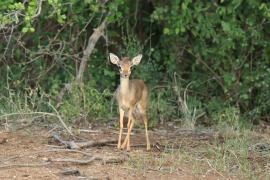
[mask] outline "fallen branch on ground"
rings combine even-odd
[[[53,132],[52,136],[54,139],[62,144],[66,145],[69,149],[77,149],[89,147],[100,146],[106,146],[108,144],[115,143],[118,141],[115,139],[105,139],[94,141],[93,140],[82,142],[68,141],[62,140],[58,134],[54,133]]]
[[[80,171],[76,169],[66,169],[61,172],[60,173],[67,176],[72,175],[77,176],[81,175]]]
[[[94,161],[95,160],[99,160],[99,158],[95,157],[90,157],[92,158],[82,159],[66,158],[60,158],[50,159],[47,161],[52,162],[67,162],[79,164],[84,164],[82,165],[88,164]]]
[[[47,161],[52,162],[66,162],[78,164],[84,165],[89,164],[96,160],[99,161],[100,161],[104,164],[115,164],[124,162],[127,158],[127,156],[122,155],[119,157],[115,158],[105,159],[101,157],[95,156],[88,158],[83,159],[67,158],[60,158],[50,159]]]
[[[90,154],[86,152],[81,151],[72,149],[60,149],[52,148],[54,149],[50,149],[43,151],[46,152],[65,152],[78,153],[91,157],[92,157],[92,154]]]
[[[1,164],[0,169],[6,168],[19,167],[36,167],[49,165],[51,162],[44,162],[46,163],[32,164],[10,164],[2,165]]]
[[[17,158],[20,158],[32,155],[32,156],[38,154],[49,152],[63,152],[78,153],[91,157],[92,157],[92,154],[89,154],[89,153],[77,150],[69,149],[63,149],[57,148],[59,149],[54,148],[53,149],[41,150],[27,153],[23,154],[19,154],[12,156],[9,157],[5,159],[0,160],[1,163],[5,163],[9,161],[13,160]]]
[[[101,130],[97,130],[85,129],[81,129],[77,130],[80,132],[91,133],[102,133],[102,131]]]
[[[48,162],[61,162],[61,161],[62,160],[62,162],[70,162],[81,164],[87,164],[95,160],[99,160],[106,164],[116,163],[120,163],[124,161],[128,156],[124,154],[125,155],[120,155],[120,157],[118,158],[113,158],[105,160],[103,158],[99,157],[95,157],[91,154],[82,151],[70,149],[48,149],[46,150],[39,151],[23,154],[15,155],[6,159],[0,161],[0,162],[5,163],[16,158],[19,158],[35,154],[43,153],[48,152],[64,152],[77,153],[82,154],[89,157],[88,159],[84,160],[68,159],[49,159]],[[24,166],[20,164],[5,164],[7,165],[0,166],[0,168],[11,167],[33,167],[36,165],[31,164],[27,164]],[[40,166],[42,166],[41,164]],[[90,159],[92,160],[89,160]]]
[[[118,158],[113,158],[105,160],[104,159],[102,160],[103,164],[116,164],[123,163],[125,160],[126,162],[126,160],[128,156],[122,156]]]

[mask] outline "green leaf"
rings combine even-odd
[[[27,31],[29,30],[28,27],[23,27],[22,30],[23,33],[29,32]]]
[[[170,32],[169,28],[164,28],[163,31],[164,34],[168,35]]]
[[[224,32],[229,32],[231,30],[230,25],[229,23],[222,21],[221,24]]]

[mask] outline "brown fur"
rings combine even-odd
[[[150,146],[147,127],[148,121],[146,111],[148,100],[148,89],[144,81],[135,79],[133,80],[128,80],[131,73],[131,67],[140,63],[141,55],[137,56],[131,61],[126,57],[120,61],[115,55],[112,55],[111,58],[112,63],[117,64],[120,69],[120,84],[116,91],[116,98],[119,106],[120,120],[120,130],[118,144],[118,148],[123,148],[127,147],[127,150],[130,150],[130,134],[134,124],[135,118],[141,117],[145,125],[145,129],[147,146],[147,150],[149,150]],[[121,146],[121,140],[123,125],[123,118],[126,112],[128,115],[128,132],[126,138]]]

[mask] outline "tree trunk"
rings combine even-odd
[[[104,30],[106,26],[107,19],[105,18],[101,24],[95,29],[94,30],[93,34],[89,37],[88,43],[86,48],[84,49],[83,53],[83,57],[82,57],[80,65],[79,70],[76,76],[76,81],[79,85],[80,84],[82,83],[83,75],[84,72],[87,64],[87,61],[92,53],[93,50],[96,44],[99,39],[103,34]]]

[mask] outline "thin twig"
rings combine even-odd
[[[59,158],[51,159],[48,161],[53,162],[67,162],[79,164],[88,164],[94,161],[94,160],[98,160],[101,158],[95,157],[90,157],[92,158],[82,159],[66,158]]]
[[[0,160],[1,163],[4,163],[17,158],[21,158],[27,156],[41,153],[52,152],[63,152],[78,153],[91,157],[92,157],[92,155],[86,152],[80,151],[79,150],[67,149],[55,148],[51,148],[51,149],[36,151],[23,154],[19,154],[6,158],[7,159]]]
[[[98,146],[104,146],[111,143],[115,143],[118,141],[115,139],[104,139],[93,141],[93,140],[81,142],[70,141],[66,141],[62,140],[58,134],[54,133],[52,135],[53,138],[62,144],[66,145],[68,148],[73,149],[77,149],[89,147]]]
[[[211,169],[213,170],[218,174],[224,178],[226,177],[222,174],[216,169],[215,169],[209,161],[207,158],[206,161]]]
[[[50,107],[54,110],[57,115],[56,116],[65,128],[68,132],[70,135],[74,135],[73,134],[71,131],[64,122],[59,113],[53,105],[52,106],[50,102],[48,103]]]
[[[121,163],[125,161],[126,159],[127,158],[123,156],[119,158],[115,158],[105,159],[102,158],[97,156],[92,156],[94,157],[82,159],[68,158],[59,158],[51,159],[48,161],[53,162],[67,162],[72,163],[81,164],[85,165],[91,163],[96,160],[98,160],[102,161],[103,164],[110,164]]]
[[[34,167],[45,166],[51,164],[51,162],[44,162],[46,163],[32,164],[12,164],[2,165],[1,164],[0,169],[5,168],[20,167]]]
[[[222,88],[224,91],[224,86],[222,81],[220,77],[205,61],[204,62],[200,54],[194,54],[193,52],[186,50],[187,52],[193,56],[203,65],[214,75],[216,81]]]
[[[85,129],[81,129],[77,130],[80,132],[93,133],[102,133],[102,131],[101,130],[97,130]]]
[[[8,50],[10,42],[11,42],[11,39],[13,34],[14,26],[11,27],[11,32],[9,36],[9,39],[4,52],[3,56],[5,56]]]
[[[32,19],[36,18],[37,17],[41,14],[42,6],[42,2],[46,0],[40,0],[39,3],[38,7],[37,12],[33,17],[32,15]]]
[[[139,0],[136,0],[136,3],[134,17],[134,23],[133,28],[132,29],[134,33],[135,31],[135,30],[137,23],[138,9],[139,4]]]
[[[41,115],[39,114],[46,116],[46,115],[49,116],[57,117],[58,119],[69,133],[70,135],[74,135],[73,134],[70,130],[66,125],[59,114],[58,115],[56,114],[45,112],[31,112],[27,113],[15,113],[5,114],[0,116],[0,121],[3,118],[10,117],[8,116],[23,115],[32,115],[37,114]],[[54,109],[55,109],[52,105],[51,107]],[[56,112],[58,113],[57,110]]]
[[[79,153],[90,157],[94,156],[93,155],[86,152],[81,151],[72,149],[64,149],[58,148],[60,149],[54,148],[53,149],[49,149],[44,151],[45,152],[64,152]]]

